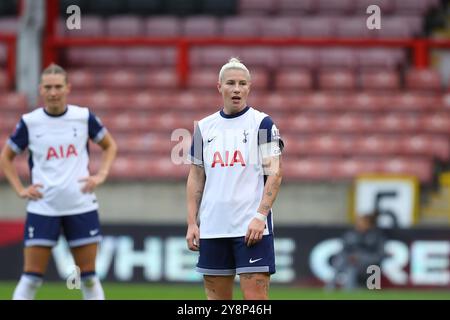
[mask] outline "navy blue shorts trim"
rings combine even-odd
[[[28,212],[25,225],[24,236],[24,243],[26,247],[31,246],[45,246],[52,247],[56,245],[61,234],[64,235],[70,247],[76,247],[92,243],[100,242],[102,238],[98,214],[97,210],[74,215],[62,216],[46,216]]]
[[[200,239],[200,254],[196,270],[205,275],[232,275],[244,273],[266,273],[275,274],[275,259],[273,235],[265,235],[261,241],[249,247],[245,243],[245,237],[227,238]]]

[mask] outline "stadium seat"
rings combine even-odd
[[[261,25],[261,33],[262,37],[295,37],[299,35],[299,19],[295,17],[286,17],[283,16],[279,17],[275,17],[270,19],[266,22]]]
[[[313,69],[313,68],[317,67],[319,59],[318,58],[318,50],[311,48],[280,48],[279,51],[279,59],[281,68],[309,68]]]
[[[261,34],[261,26],[264,22],[264,18],[257,16],[235,16],[231,17],[223,17],[223,36],[232,38],[251,37],[259,37]]]
[[[251,70],[251,86],[252,90],[264,90],[263,92],[267,89],[269,88],[269,72],[267,69],[261,68],[254,68],[252,69]]]
[[[320,88],[324,90],[352,90],[356,88],[356,78],[353,72],[345,69],[337,70],[324,69],[319,71],[318,76],[318,83]]]
[[[272,70],[278,67],[278,51],[271,47],[261,47],[243,47],[241,51],[241,59],[245,65],[249,68],[250,72],[256,68],[264,68],[270,70]]]
[[[181,33],[181,29],[180,22],[178,18],[174,16],[153,16],[155,17],[150,17],[146,19],[144,23],[145,35],[151,37],[178,37]]]
[[[67,60],[70,67],[114,67],[123,63],[123,51],[119,48],[96,47],[88,48],[81,48],[75,47],[66,49]]]
[[[165,67],[174,67],[176,64],[176,48],[172,47],[131,47],[127,48],[124,48],[122,52],[123,58],[121,62],[121,65],[125,64],[126,66],[135,67],[154,67],[158,68]]]
[[[294,70],[288,69],[286,70],[279,70],[275,75],[275,88],[278,90],[291,90],[298,91],[311,90],[313,87],[313,81],[311,73],[309,70]]]
[[[174,68],[159,68],[157,69],[152,69],[144,73],[142,77],[143,85],[145,88],[156,89],[168,89],[170,90],[178,88],[178,76]]]
[[[336,33],[337,37],[342,38],[368,38],[373,37],[377,35],[367,28],[366,24],[367,20],[367,16],[352,16],[350,17],[341,17],[336,20]]]
[[[379,38],[394,38],[407,39],[413,37],[414,33],[413,29],[408,22],[407,22],[401,17],[393,16],[384,18],[383,17],[382,28],[376,31]]]
[[[183,36],[190,37],[218,37],[221,33],[219,20],[213,16],[191,16],[186,18],[181,24],[181,28],[183,31]]]
[[[336,32],[336,18],[333,16],[318,16],[314,17],[308,16],[303,18],[299,22],[299,30],[300,36],[305,38],[312,37],[312,38],[317,37],[331,37],[335,36]]]
[[[238,0],[238,13],[242,15],[267,15],[273,13],[273,12],[275,8],[276,1],[272,0]]]
[[[194,48],[191,52],[190,62],[191,66],[200,67],[212,67],[217,68],[217,74],[219,73],[220,67],[226,63],[232,57],[237,57],[241,56],[241,47],[223,46],[212,46],[210,47]]]
[[[75,90],[92,89],[98,88],[97,73],[91,69],[84,68],[86,69],[76,69],[70,70],[68,71],[69,77],[68,79],[72,86]]]
[[[344,68],[353,69],[357,64],[357,56],[353,49],[339,48],[329,48],[325,49],[321,49],[319,52],[319,67],[322,68],[334,68],[338,68],[342,69]]]
[[[351,94],[346,95],[341,98],[344,100],[344,105],[346,106],[348,111],[357,111],[366,113],[370,113],[379,112],[385,109],[386,105],[386,96],[366,91],[358,92]],[[391,106],[389,103],[388,105],[389,109]]]
[[[360,56],[357,59],[360,68],[373,68],[377,69],[381,68],[386,69],[395,69],[406,61],[405,56],[405,52],[401,49],[389,49],[373,48],[368,49],[360,49],[355,52],[355,54]]]
[[[187,87],[191,89],[204,89],[213,90],[216,88],[218,79],[218,73],[216,69],[192,69],[188,76]]]
[[[422,131],[433,133],[442,134],[450,134],[450,119],[448,113],[438,113],[428,114],[420,118],[420,127],[423,128]]]
[[[378,70],[372,69],[374,70],[362,70],[360,73],[360,77],[361,85],[362,89],[366,90],[387,91],[394,91],[400,89],[400,76],[398,72],[391,70]]]
[[[406,158],[402,158],[398,157],[398,158],[387,159],[380,162],[380,171],[385,173],[400,174],[406,174],[415,176],[423,183],[427,182],[431,182],[433,171],[433,166],[431,161],[429,160],[417,158],[418,159]]]
[[[413,90],[438,91],[442,89],[441,77],[438,71],[431,69],[408,69],[405,77],[406,83],[406,87]]]
[[[0,109],[2,113],[7,111],[10,112],[14,112],[18,114],[24,113],[27,110],[28,104],[27,100],[24,94],[20,94],[16,92],[3,92],[0,96]]]
[[[134,15],[122,15],[120,16],[113,16],[106,18],[105,25],[106,35],[112,37],[138,37],[144,35],[144,22],[138,17]]]
[[[119,89],[123,90],[130,89],[143,89],[144,85],[142,79],[142,72],[134,72],[130,70],[124,69],[122,70],[118,70],[108,71],[104,73],[98,75],[98,80],[100,86],[106,89]]]

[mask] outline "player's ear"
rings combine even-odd
[[[220,94],[221,92],[222,94],[222,87],[220,82],[217,82],[217,88]]]
[[[70,93],[71,91],[71,83],[67,83],[67,93]]]

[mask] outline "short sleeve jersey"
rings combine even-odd
[[[78,180],[89,176],[88,165],[89,160],[88,149],[88,140],[92,139],[95,143],[101,141],[106,133],[106,129],[95,115],[87,109],[73,105],[68,105],[66,110],[63,114],[56,116],[47,113],[44,108],[39,108],[22,116],[14,133],[9,137],[8,144],[17,155],[28,148],[29,154],[29,162],[32,184],[38,183],[44,186],[39,190],[43,195],[42,199],[28,201],[27,211],[32,213],[49,216],[58,216],[78,214],[98,209],[97,199],[94,193],[82,193],[83,182]]]
[[[264,113],[247,106],[247,107],[235,115],[228,115],[221,111],[215,113],[199,121],[194,132],[194,136],[188,159],[193,164],[204,167],[206,178],[201,204],[199,209],[200,231],[200,238],[217,238],[245,236],[250,221],[254,218],[262,198],[266,177],[263,172],[262,157],[280,156],[283,144],[278,130],[270,117]],[[272,211],[268,217],[264,234],[271,234],[273,229]]]

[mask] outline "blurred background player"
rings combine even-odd
[[[342,237],[342,250],[332,260],[332,265],[335,270],[335,275],[331,282],[327,285],[330,288],[341,287],[345,289],[353,289],[365,286],[368,277],[367,268],[371,265],[376,265],[380,267],[382,261],[385,256],[384,247],[386,240],[384,233],[377,225],[376,221],[377,216],[374,214],[357,215],[354,228],[345,233]]]
[[[104,292],[95,272],[95,262],[97,250],[97,244],[101,239],[97,199],[93,192],[96,187],[104,182],[107,177],[116,154],[116,143],[97,117],[86,108],[66,104],[66,98],[70,91],[70,87],[65,70],[58,65],[52,64],[42,72],[39,91],[45,106],[23,115],[15,130],[1,152],[0,164],[8,180],[18,196],[28,200],[25,234],[24,264],[23,273],[13,295],[13,299],[33,299],[37,290],[42,283],[52,249],[57,242],[62,229],[70,247],[76,264],[80,268],[83,299],[104,299]],[[16,155],[23,152],[27,147],[30,154],[29,160],[32,184],[26,187],[22,183],[13,164]],[[91,176],[88,170],[89,157],[87,148],[89,139],[99,144],[103,151],[102,163],[97,174]]]
[[[195,130],[190,156],[191,166],[187,182],[188,228],[186,237],[189,250],[200,250],[197,271],[203,274],[205,290],[208,299],[232,299],[235,274],[240,274],[240,283],[244,299],[268,299],[270,274],[275,273],[275,263],[272,206],[278,193],[282,178],[280,161],[283,144],[277,128],[269,116],[248,106],[247,99],[251,85],[250,73],[245,65],[235,58],[231,58],[220,70],[217,87],[223,98],[223,109],[201,120]],[[200,228],[197,224],[197,214],[200,222]]]

